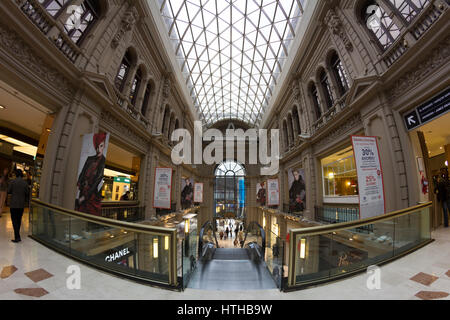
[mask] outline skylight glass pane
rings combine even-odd
[[[300,4],[305,1],[291,0],[276,0],[272,1],[252,0],[199,0],[195,1],[179,0],[159,0],[161,13],[166,24],[167,31],[177,53],[184,61],[179,62],[188,85],[192,85],[193,102],[198,105],[202,120],[209,125],[226,118],[237,118],[246,122],[253,126],[257,126],[272,94],[273,88],[286,60],[290,44],[295,36],[294,32],[303,11]]]

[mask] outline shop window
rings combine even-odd
[[[349,90],[349,85],[348,78],[347,74],[339,57],[336,53],[334,53],[330,60],[331,64],[331,68],[333,72],[335,78],[338,84],[339,90],[341,94],[342,95]]]
[[[372,1],[368,3],[368,5],[364,6],[362,16],[365,25],[368,29],[377,39],[383,50],[387,49],[399,36],[401,31],[400,27],[396,24],[389,14],[375,1]]]
[[[353,197],[358,195],[357,174],[353,151],[351,147],[349,147],[321,160],[323,184],[324,199],[325,201],[329,198],[344,197]]]
[[[329,82],[328,77],[325,71],[323,69],[320,74],[320,80],[323,91],[325,97],[326,105],[327,103],[327,108],[330,109],[333,105],[334,104],[332,92],[331,87]]]

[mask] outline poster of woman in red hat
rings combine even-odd
[[[80,159],[80,163],[78,172],[77,191],[77,195],[75,203],[75,210],[78,211],[95,215],[101,216],[101,191],[103,183],[103,176],[104,172],[107,148],[109,140],[109,133],[100,132],[96,134],[88,134],[83,136],[83,144]]]

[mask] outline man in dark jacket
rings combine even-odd
[[[12,194],[10,205],[11,218],[13,226],[15,239],[10,241],[16,243],[21,241],[20,232],[22,217],[24,210],[24,206],[28,205],[29,187],[27,182],[23,178],[23,172],[17,168],[16,173],[16,177],[8,186],[8,193]]]
[[[448,175],[448,171],[444,168],[443,168],[439,177],[437,188],[437,195],[438,199],[442,204],[444,216],[444,226],[448,228],[448,213],[450,210],[450,183]]]

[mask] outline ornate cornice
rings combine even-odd
[[[72,97],[75,93],[75,89],[71,85],[67,78],[60,73],[46,62],[14,31],[5,26],[0,24],[0,45],[1,49],[11,55],[11,57],[19,62],[30,72],[34,73],[40,80],[45,81],[48,85],[56,88],[58,92],[62,93],[68,97]]]
[[[434,71],[442,66],[450,60],[450,37],[448,37],[437,46],[427,58],[423,60],[415,66],[411,66],[408,70],[413,70],[408,72],[394,83],[388,95],[390,100],[394,100],[401,96],[415,86],[421,81]]]
[[[133,142],[144,150],[146,150],[147,146],[147,140],[136,134],[134,130],[130,127],[122,122],[117,118],[110,112],[102,109],[101,117],[101,121],[109,126],[113,129],[115,129],[122,139],[127,140]]]
[[[331,130],[327,135],[322,138],[316,143],[314,145],[319,148],[331,142],[335,142],[341,135],[346,133],[353,128],[355,128],[359,126],[362,126],[362,122],[360,113],[357,113],[351,117],[342,124]]]

